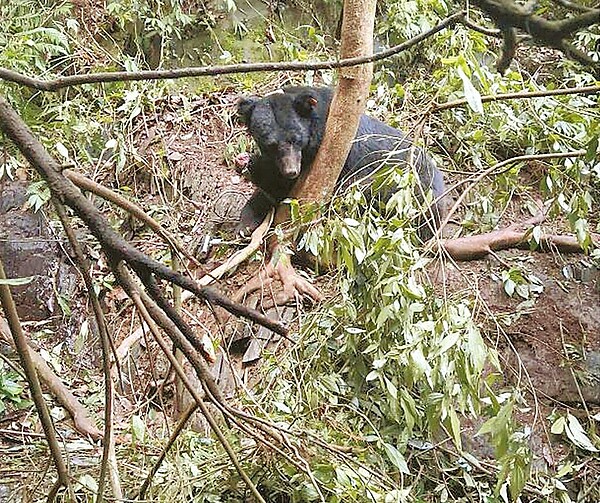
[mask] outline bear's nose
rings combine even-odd
[[[280,171],[283,176],[288,179],[296,179],[300,175],[301,169],[301,162],[302,158],[300,150],[296,149],[292,146],[288,146],[280,152],[279,165]]]

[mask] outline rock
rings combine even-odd
[[[76,285],[76,278],[70,266],[63,262],[61,252],[54,236],[49,233],[47,221],[43,217],[42,213],[34,213],[32,209],[26,207],[27,197],[27,182],[5,180],[0,182],[0,255],[8,278],[33,277],[32,281],[26,285],[10,287],[21,321],[38,321],[46,319],[58,310],[55,291],[69,299]]]

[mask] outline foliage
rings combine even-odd
[[[423,281],[427,260],[419,254],[413,225],[420,211],[413,184],[413,174],[391,169],[382,173],[375,186],[385,193],[386,186],[401,187],[378,212],[373,206],[365,208],[364,195],[357,189],[345,200],[345,204],[321,224],[305,232],[300,245],[342,268],[338,277],[339,293],[323,312],[313,313],[305,326],[296,357],[290,364],[288,372],[303,380],[303,401],[287,392],[285,405],[295,416],[306,415],[326,403],[346,409],[342,423],[354,431],[354,436],[368,443],[391,465],[387,469],[410,475],[411,471],[405,457],[411,440],[431,441],[446,433],[460,450],[462,445],[460,415],[491,415],[495,426],[483,427],[480,433],[507,431],[504,435],[491,435],[499,450],[499,459],[512,458],[516,464],[500,476],[500,485],[507,478],[515,494],[521,491],[529,460],[525,439],[514,436],[511,415],[492,391],[495,375],[489,372],[490,367],[499,368],[495,353],[487,348],[473,319],[469,304],[463,299],[438,297],[434,289]],[[525,473],[516,477],[517,467]],[[485,403],[496,403],[495,407],[487,407]]]
[[[22,384],[19,384],[22,380],[21,376],[12,370],[10,370],[4,361],[0,360],[0,418],[5,413],[8,407],[21,408],[25,408],[30,406],[31,402],[27,399],[23,397],[24,389]]]
[[[68,31],[76,26],[72,22],[64,26],[59,21],[69,13],[71,7],[68,2],[56,2],[49,0],[16,0],[0,4],[0,19],[3,27],[0,33],[0,67],[28,73],[32,67],[39,73],[45,72],[53,58],[68,55],[70,51]]]
[[[421,202],[414,197],[414,174],[389,169],[376,181],[377,189],[391,184],[401,188],[389,201],[367,207],[364,194],[355,188],[302,237],[301,245],[337,271],[331,299],[303,319],[299,341],[284,354],[268,355],[252,395],[240,397],[247,409],[288,429],[294,445],[301,445],[309,475],[238,432],[226,432],[245,468],[270,501],[318,501],[322,490],[325,501],[447,501],[460,498],[493,501],[514,499],[534,483],[541,493],[569,501],[563,479],[582,469],[578,451],[594,452],[598,443],[593,428],[568,413],[550,417],[551,431],[573,443],[573,456],[541,481],[533,478],[529,428],[518,423],[518,411],[528,403],[520,391],[504,384],[496,352],[487,346],[470,297],[445,295],[427,280],[430,264],[413,227],[421,212]],[[539,211],[532,199],[542,198],[552,217],[562,216],[597,263],[600,255],[591,248],[590,231],[599,230],[600,181],[598,96],[573,95],[482,103],[484,95],[592,85],[595,77],[552,55],[546,67],[519,56],[504,77],[492,69],[498,52],[496,41],[459,25],[377,67],[368,112],[407,129],[431,148],[451,183],[476,175],[514,156],[586,151],[577,157],[502,165],[469,191],[464,211],[459,214],[463,233],[488,231],[517,216]],[[283,23],[273,14],[242,15],[247,7],[230,0],[217,8],[203,5],[198,15],[182,0],[110,0],[106,7],[116,29],[101,27],[110,50],[84,36],[69,4],[47,0],[14,0],[0,3],[0,67],[47,78],[70,71],[131,70],[188,63],[225,63],[252,60],[308,60],[331,53],[333,27],[286,17]],[[120,83],[80,87],[56,94],[42,94],[0,81],[0,88],[59,161],[79,167],[91,166],[117,182],[149,167],[133,140],[133,132],[173,90],[185,96],[200,88],[204,93],[227,83],[236,89],[249,90],[273,76],[252,74],[183,83]],[[207,436],[189,433],[182,437],[159,471],[150,495],[158,501],[242,501],[245,488],[219,444]],[[385,1],[380,7],[377,45],[390,46],[429,29],[458,6],[443,0]],[[131,443],[118,454],[143,467],[143,452],[155,452],[158,442],[150,422],[138,410],[131,418]],[[500,277],[506,293],[534,301],[540,282],[523,270],[511,266]],[[4,370],[0,361],[0,403],[25,405],[15,374]],[[497,465],[487,473],[469,452],[470,434],[493,446]],[[429,122],[418,120],[431,102],[441,103],[465,97],[468,104],[428,116]],[[48,201],[48,186],[34,181],[28,203],[37,209]],[[599,37],[596,29],[580,32],[575,43],[591,53]],[[11,176],[26,164],[16,155],[0,166],[0,174]],[[331,72],[301,76],[307,83],[331,81]],[[171,182],[167,164],[162,171],[149,174],[161,184]],[[94,491],[94,479],[83,474],[78,483]],[[112,277],[102,275],[103,287],[112,287]],[[139,484],[139,471],[123,474]],[[531,235],[532,247],[541,231],[538,227]],[[229,161],[234,156],[229,145],[224,154]],[[292,202],[292,213],[303,219],[297,208]],[[71,307],[63,300],[61,307],[66,314]],[[225,29],[216,23],[219,17],[225,18]],[[193,112],[184,103],[183,115]]]
[[[546,173],[536,179],[537,187],[552,216],[563,214],[585,249],[591,245],[590,232],[600,228],[593,209],[600,201],[600,152],[597,145],[600,132],[600,118],[597,95],[576,95],[561,97],[548,97],[481,103],[480,97],[484,95],[545,90],[559,87],[592,85],[596,81],[592,74],[573,70],[573,64],[558,56],[559,64],[538,76],[532,73],[537,67],[518,67],[514,63],[504,77],[492,69],[497,52],[492,42],[482,34],[458,25],[434,37],[428,44],[421,44],[403,57],[413,60],[406,83],[392,87],[392,97],[385,96],[388,110],[399,100],[409,96],[431,95],[431,81],[435,82],[438,102],[465,97],[469,107],[457,107],[442,113],[438,126],[446,131],[438,135],[438,147],[443,151],[452,153],[454,164],[464,170],[482,171],[499,162],[514,156],[587,150],[586,155],[548,161],[539,164]],[[515,195],[523,193],[522,180],[530,177],[531,165],[520,163],[491,174],[491,184],[481,184],[468,200],[463,225],[468,229],[491,230],[498,224],[508,203]],[[392,43],[405,40],[432,26],[449,12],[448,4],[435,0],[401,3],[392,0],[385,3],[394,14],[379,24],[381,35]],[[375,84],[379,90],[393,76],[395,84],[398,80],[395,69],[390,70],[386,62],[376,74]],[[590,55],[597,51],[595,41],[599,35],[593,30],[581,32],[579,37]],[[414,75],[429,73],[420,80]]]

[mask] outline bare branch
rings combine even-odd
[[[101,72],[93,74],[64,76],[53,80],[44,80],[30,77],[8,69],[0,68],[0,79],[12,82],[43,91],[54,91],[67,87],[94,83],[170,79],[176,79],[188,77],[211,76],[230,74],[275,71],[299,71],[332,69],[355,66],[367,63],[379,61],[391,57],[416,45],[444,29],[452,26],[461,20],[466,13],[462,11],[450,16],[428,31],[392,48],[372,55],[346,58],[337,61],[311,62],[253,63],[218,66],[193,67],[178,69],[132,72]]]
[[[486,95],[481,97],[482,103],[500,101],[514,99],[525,99],[537,97],[557,96],[561,95],[580,94],[584,95],[593,94],[600,92],[600,85],[593,85],[582,87],[550,90],[526,92],[519,92],[494,95]],[[450,102],[439,104],[434,104],[432,108],[432,112],[436,112],[461,106],[468,103],[466,99],[459,99]]]
[[[201,410],[208,423],[226,452],[236,469],[255,497],[256,501],[265,503],[264,499],[243,469],[231,445],[223,434],[219,425],[205,403],[197,388],[192,385],[181,366],[158,331],[158,326],[168,333],[176,346],[188,359],[204,388],[208,388],[213,396],[217,396],[220,401],[224,400],[205,362],[197,357],[197,353],[170,318],[162,311],[158,307],[148,295],[138,287],[131,276],[123,265],[119,264],[116,269],[116,274],[119,278],[125,290],[133,301],[152,332],[155,339],[158,343],[182,381],[194,399],[196,404]],[[140,490],[145,492],[151,480],[152,473],[150,473],[148,478]]]
[[[503,43],[501,56],[496,64],[496,68],[499,73],[502,74],[508,69],[516,53],[517,45],[517,32],[515,28],[510,27],[506,27],[501,30],[503,35]]]
[[[138,205],[117,193],[77,172],[66,168],[63,172],[67,178],[82,190],[88,191],[104,199],[113,203],[122,208],[138,219],[160,236],[173,248],[190,260],[195,266],[200,267],[199,263],[193,255],[189,253],[182,243],[165,229],[161,224],[151,217]]]
[[[497,29],[489,29],[479,25],[468,18],[462,19],[462,24],[470,29],[491,37],[501,38],[502,34],[501,30]]]
[[[89,264],[69,222],[65,207],[58,199],[52,196],[52,201],[63,226],[71,247],[74,262],[83,278],[88,297],[90,301],[100,335],[101,346],[103,358],[102,362],[103,366],[105,399],[104,406],[104,423],[103,450],[96,503],[102,503],[103,499],[107,473],[112,469],[113,495],[116,499],[122,499],[123,495],[116,465],[111,462],[111,454],[114,450],[113,418],[114,404],[114,388],[110,371],[110,356],[115,350],[113,341],[109,334],[106,322],[89,270]]]

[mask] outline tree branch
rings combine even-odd
[[[570,38],[579,30],[597,24],[600,20],[600,9],[589,9],[578,15],[559,20],[548,20],[543,17],[533,14],[529,5],[522,6],[510,0],[474,0],[475,5],[489,15],[503,32],[505,41],[505,51],[497,67],[506,69],[510,63],[509,55],[511,51],[506,51],[506,47],[515,46],[516,38],[514,33],[510,34],[510,30],[517,28],[524,31],[532,36],[536,44],[561,50],[566,56],[594,69],[596,72],[600,71],[600,64],[583,52],[573,47],[566,39]]]
[[[188,77],[211,76],[230,74],[275,71],[300,71],[334,69],[354,66],[382,60],[391,57],[416,45],[444,29],[452,26],[461,20],[466,13],[462,11],[450,16],[428,31],[392,48],[375,54],[345,58],[337,61],[311,62],[252,63],[216,66],[193,67],[177,69],[131,72],[122,71],[118,72],[101,72],[93,74],[64,76],[51,80],[44,80],[30,77],[8,69],[0,68],[0,79],[12,82],[43,91],[55,91],[67,87],[86,84],[112,82],[149,80],[176,79]]]
[[[128,212],[146,225],[163,239],[167,243],[173,248],[190,260],[196,267],[200,266],[199,262],[195,258],[176,237],[171,234],[159,223],[145,212],[140,206],[117,193],[77,172],[66,168],[63,172],[65,176],[81,189],[92,193],[106,200],[115,204]]]
[[[485,95],[480,98],[483,103],[514,99],[524,99],[538,97],[557,96],[561,95],[580,94],[584,95],[588,94],[592,94],[600,92],[600,85],[593,85],[591,86],[562,89],[549,90],[528,92],[528,91],[509,93],[494,95]],[[467,104],[467,100],[464,98],[440,104],[434,104],[431,111],[434,113],[436,112],[453,108]]]
[[[139,277],[144,278],[151,274],[178,285],[215,305],[221,306],[236,315],[245,317],[283,335],[287,335],[287,328],[281,323],[272,320],[260,312],[235,303],[212,287],[198,285],[194,280],[173,271],[163,264],[147,256],[130,244],[112,228],[104,217],[92,203],[64,176],[55,160],[51,157],[14,110],[4,99],[0,96],[0,128],[17,146],[31,164],[47,182],[54,196],[75,211],[99,241],[104,251],[114,264],[122,260],[126,261]]]
[[[0,302],[15,343],[16,348],[29,385],[31,395],[41,423],[58,475],[58,479],[52,491],[57,491],[60,486],[67,487],[70,497],[75,498],[70,482],[68,469],[62,454],[53,422],[42,392],[40,383],[25,336],[22,330],[21,325],[11,293],[8,285],[1,282],[1,280],[7,280],[2,262],[0,259]]]

